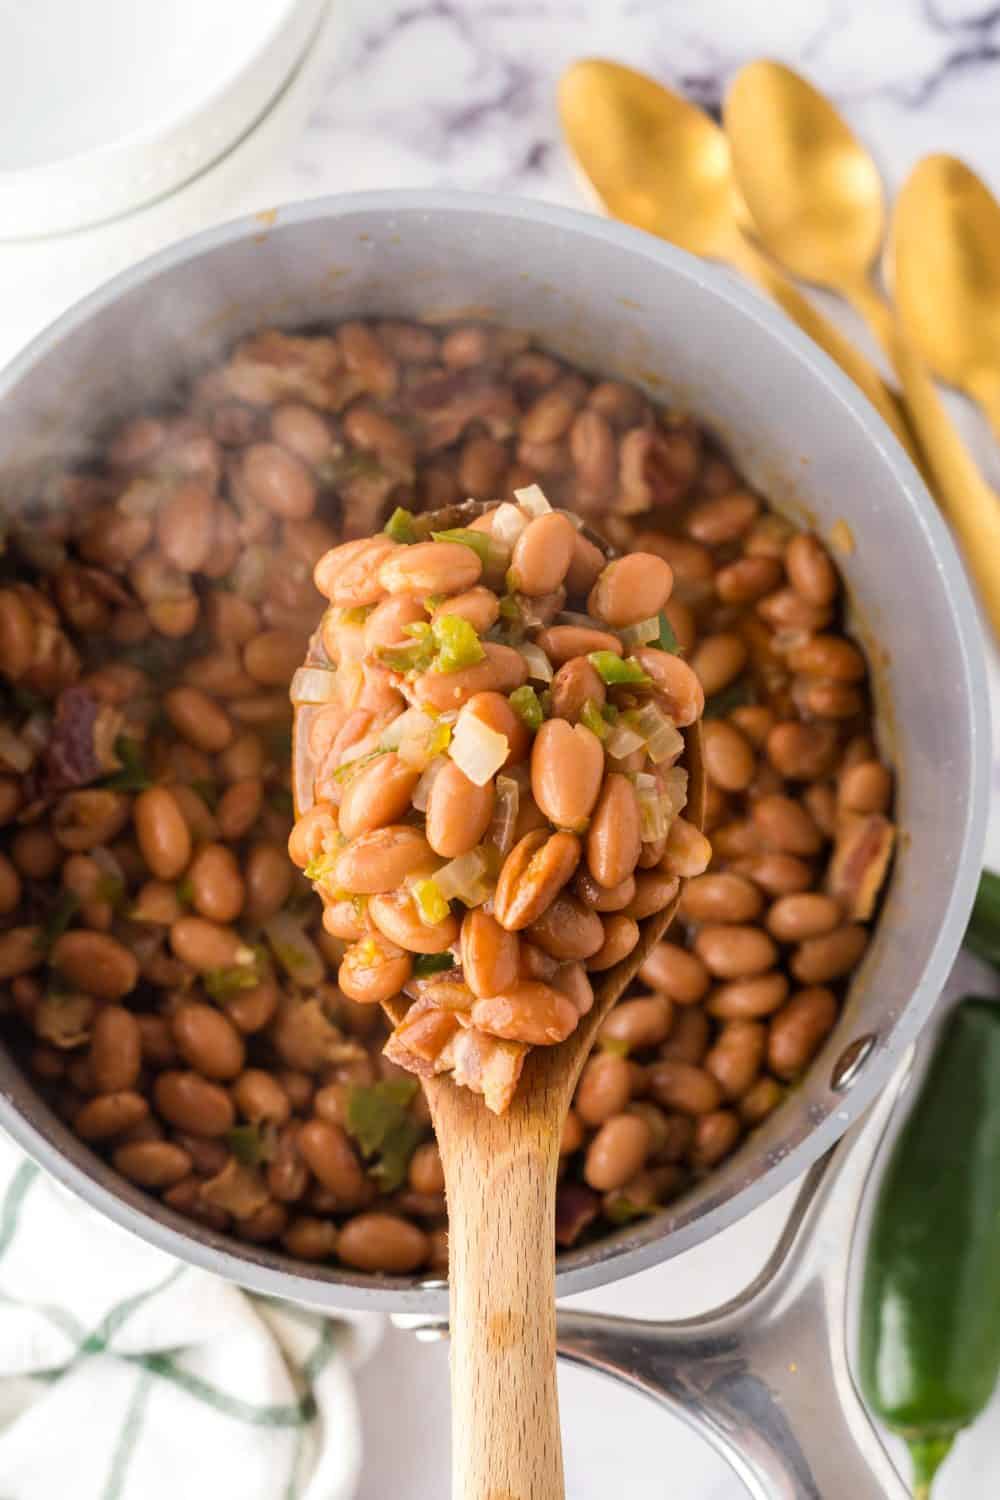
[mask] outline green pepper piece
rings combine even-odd
[[[589,653],[587,658],[606,684],[613,685],[627,685],[646,686],[651,685],[652,679],[646,674],[638,661],[631,657],[623,658],[608,650],[602,650]]]
[[[417,541],[413,514],[405,508],[398,505],[384,527],[384,533],[399,543],[411,544]]]
[[[491,539],[488,533],[468,528],[454,528],[441,531],[432,531],[431,536],[434,541],[458,543],[471,549],[478,555],[484,569],[489,565],[491,549]]]
[[[659,614],[659,636],[651,645],[672,654],[678,654],[680,649],[676,635],[665,613],[662,610]]]
[[[888,1166],[875,1209],[866,1256],[860,1324],[860,1382],[867,1401],[882,1420],[908,1443],[914,1465],[914,1497],[927,1500],[935,1473],[961,1430],[971,1424],[988,1403],[1000,1372],[1000,1005],[987,1000],[966,999],[952,1014]]]
[[[524,685],[509,693],[509,701],[515,712],[530,730],[536,731],[541,727],[544,717],[542,704],[534,688],[529,685]]]
[[[610,726],[594,699],[587,698],[579,715],[579,721],[602,741],[607,738],[610,733]]]
[[[416,955],[413,962],[413,978],[421,978],[449,970],[455,966],[455,959],[452,953],[446,951],[441,953]]]

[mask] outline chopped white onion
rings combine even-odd
[[[304,666],[297,669],[293,677],[290,690],[291,703],[296,706],[327,703],[333,700],[337,691],[335,670],[319,667]]]
[[[641,835],[644,842],[653,842],[666,835],[669,823],[656,776],[640,773],[635,777],[635,788],[637,801],[639,806]]]
[[[510,777],[498,774],[496,782],[496,789],[494,811],[488,835],[489,840],[497,849],[502,856],[506,855],[513,845],[515,828],[519,810],[520,790],[518,782]]]
[[[614,726],[605,742],[605,751],[612,759],[623,760],[635,751],[643,748],[645,742],[641,734],[626,724],[620,723]]]
[[[420,812],[426,812],[430,793],[434,783],[441,771],[448,763],[446,755],[437,755],[432,759],[424,770],[415,788],[411,799],[413,807]]]
[[[553,670],[551,662],[545,652],[536,643],[525,642],[517,648],[527,664],[530,678],[537,681],[548,682],[553,679]]]
[[[643,737],[651,760],[658,765],[668,760],[676,760],[684,750],[683,737],[670,718],[653,703],[649,703],[629,714],[629,722]]]
[[[632,625],[621,628],[617,633],[624,647],[629,651],[635,647],[647,644],[658,639],[660,634],[660,621],[658,615],[642,620]]]
[[[449,751],[452,760],[473,783],[479,786],[487,785],[507,759],[510,747],[506,736],[492,729],[475,714],[463,708],[460,714],[454,730]]]
[[[523,511],[530,517],[534,518],[550,512],[552,508],[539,485],[534,484],[514,491],[515,498]]]
[[[326,967],[320,952],[305,931],[302,921],[283,909],[263,923],[263,932],[278,962],[296,984],[304,988],[312,987],[322,982],[326,975]]]
[[[434,883],[445,901],[459,899],[468,907],[480,905],[492,893],[492,883],[488,881],[487,861],[482,851],[477,847],[447,864],[434,875]]]
[[[375,731],[365,736],[346,748],[341,755],[337,770],[342,769],[362,757],[384,748],[381,732]]]
[[[528,523],[528,518],[519,507],[509,502],[502,502],[492,514],[491,536],[496,541],[512,550],[518,538]]]
[[[688,772],[680,767],[674,766],[659,774],[663,789],[662,796],[670,818],[676,817],[685,809],[688,799]]]
[[[31,767],[35,758],[34,751],[16,735],[9,726],[0,724],[0,762],[6,763],[12,770],[21,773],[27,772]]]

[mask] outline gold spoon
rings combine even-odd
[[[982,406],[996,435],[1000,439],[1000,204],[983,182],[966,164],[942,153],[925,158],[914,168],[896,203],[893,226],[894,295],[901,316],[921,356],[941,379],[962,389]]]
[[[559,104],[563,128],[577,165],[605,210],[611,215],[668,240],[694,254],[728,264],[752,280],[777,301],[787,314],[842,367],[871,401],[913,457],[916,453],[896,400],[875,368],[747,239],[748,216],[735,181],[726,136],[703,110],[642,74],[619,64],[597,59],[574,63],[560,79]]]
[[[563,1129],[578,1077],[602,1022],[673,920],[680,893],[667,908],[641,921],[638,946],[624,960],[594,980],[594,1005],[565,1043],[530,1050],[513,1101],[505,1115],[492,1115],[479,1096],[441,1076],[423,1080],[443,1165],[448,1201],[452,1420],[452,1500],[562,1500],[564,1488],[556,1381],[555,1250],[553,1234],[559,1152]],[[317,710],[300,706],[294,711],[293,788],[297,818],[312,805],[316,765],[309,749],[309,724]],[[687,817],[702,827],[705,790],[700,723],[686,729],[684,762],[689,774]],[[489,507],[469,502],[418,518],[418,525],[429,531],[466,523]],[[400,998],[383,1006],[394,1025],[404,1017],[408,1003]],[[616,555],[600,537],[585,527],[587,537],[609,556]]]
[[[995,630],[1000,637],[1000,499],[983,479],[947,413],[914,344],[907,314],[910,309],[900,304],[900,324],[871,280],[884,232],[883,192],[875,162],[829,101],[801,77],[779,63],[760,61],[744,67],[734,80],[725,103],[724,117],[737,179],[762,245],[792,271],[845,296],[863,315],[889,355],[901,383],[908,415],[929,467],[931,485],[953,525]],[[929,306],[935,295],[930,285],[914,286],[910,302],[920,296]]]

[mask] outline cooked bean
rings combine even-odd
[[[221,751],[231,742],[234,733],[232,725],[225,713],[206,693],[192,687],[175,687],[164,695],[164,710],[179,735],[191,744],[210,753]]]
[[[811,781],[830,774],[835,764],[837,748],[836,731],[828,726],[787,721],[775,725],[768,735],[767,752],[772,764],[780,774],[792,780]]]
[[[802,801],[817,825],[828,838],[835,838],[837,830],[838,815],[836,795],[832,784],[825,782],[816,782],[805,787],[802,794]]]
[[[417,1147],[410,1161],[408,1172],[408,1181],[412,1190],[423,1195],[439,1194],[445,1191],[445,1179],[439,1151],[435,1142],[427,1142]]]
[[[274,408],[270,422],[272,434],[276,442],[310,466],[315,466],[330,454],[333,444],[333,437],[324,417],[310,406],[289,401]]]
[[[669,875],[680,877],[697,877],[706,870],[712,857],[712,844],[697,827],[682,817],[676,817],[670,827],[659,867]]]
[[[722,1099],[721,1090],[715,1078],[703,1068],[688,1063],[670,1058],[662,1059],[650,1067],[647,1074],[650,1091],[654,1099],[665,1108],[687,1115],[708,1115],[718,1108]]]
[[[637,1115],[622,1113],[611,1117],[602,1124],[588,1147],[584,1164],[584,1178],[590,1187],[603,1192],[622,1186],[644,1166],[651,1144],[651,1131],[646,1121]]]
[[[756,758],[753,748],[741,732],[728,722],[722,719],[709,721],[703,727],[703,751],[706,771],[713,782],[725,791],[745,791],[753,780],[756,769]]]
[[[740,1099],[753,1084],[761,1068],[767,1044],[767,1028],[756,1020],[730,1020],[722,1027],[704,1060],[704,1067],[717,1081],[725,1098],[731,1102]]]
[[[563,664],[555,675],[551,687],[553,716],[566,719],[573,723],[577,721],[585,704],[589,701],[599,707],[606,702],[606,686],[586,656],[573,658]]]
[[[669,1036],[658,1050],[660,1058],[694,1065],[700,1063],[707,1051],[710,1043],[711,1027],[705,1012],[700,1007],[684,1007],[675,1011]]]
[[[721,601],[726,604],[749,604],[775,590],[781,581],[782,567],[776,559],[765,557],[742,557],[720,569],[716,575],[715,582],[716,590]]]
[[[527,936],[531,942],[553,957],[561,961],[589,959],[599,951],[604,941],[604,930],[600,916],[563,889],[553,900],[544,912],[527,928]]]
[[[633,873],[641,850],[640,814],[634,787],[627,777],[618,773],[609,773],[604,779],[586,838],[587,864],[595,880],[607,888],[619,885]]]
[[[412,959],[408,953],[391,942],[379,933],[367,936],[347,949],[338,972],[338,983],[348,997],[362,1004],[383,1003],[401,990],[409,979],[412,969]]]
[[[262,1030],[273,1018],[278,1006],[279,992],[273,980],[265,979],[260,984],[239,990],[223,999],[223,1007],[236,1028],[247,1035]]]
[[[405,887],[389,893],[372,895],[369,899],[367,910],[371,920],[389,943],[414,953],[441,953],[452,947],[459,938],[458,920],[450,914],[435,924],[425,924],[410,893]]]
[[[582,625],[553,625],[537,633],[537,643],[556,667],[560,667],[569,661],[597,651],[609,651],[618,656],[624,655],[622,644],[617,635]]]
[[[372,894],[391,891],[402,885],[407,876],[433,867],[433,855],[426,837],[419,830],[403,825],[392,825],[359,835],[350,842],[337,859],[333,875],[333,883],[340,888],[359,894]]]
[[[254,1124],[271,1123],[282,1126],[289,1119],[291,1107],[287,1094],[272,1073],[260,1068],[250,1068],[240,1074],[233,1085],[232,1096],[236,1108],[244,1118]]]
[[[306,465],[293,453],[275,443],[255,443],[246,448],[242,457],[241,482],[254,500],[279,517],[293,519],[303,519],[311,515],[316,503],[316,484]]]
[[[795,943],[829,933],[842,922],[842,914],[838,903],[831,897],[818,892],[803,892],[782,897],[770,907],[766,920],[767,930],[781,943]]]
[[[496,623],[499,617],[499,601],[491,590],[480,585],[463,593],[454,595],[446,599],[434,609],[431,620],[438,620],[445,616],[461,618],[469,622],[479,635],[485,635]],[[410,595],[396,595],[386,603],[409,601]]]
[[[670,1031],[673,1018],[673,1008],[666,994],[657,993],[624,1000],[616,1005],[603,1022],[597,1037],[601,1044],[613,1043],[630,1051],[651,1048],[665,1041]]]
[[[224,1135],[234,1124],[234,1109],[228,1093],[219,1084],[209,1081],[193,1071],[168,1070],[157,1075],[153,1088],[154,1107],[163,1119],[176,1128],[199,1136],[216,1137]]]
[[[246,671],[254,681],[263,685],[284,687],[289,683],[295,671],[302,661],[306,642],[296,633],[286,629],[276,629],[259,633],[244,646],[243,661]]]
[[[16,867],[6,855],[0,853],[0,917],[6,916],[15,911],[20,904],[22,888],[20,876]]]
[[[193,905],[199,914],[213,922],[223,924],[235,920],[243,909],[245,896],[245,886],[238,862],[228,846],[220,843],[208,843],[199,849],[191,862],[187,877],[191,887]]]
[[[634,656],[652,680],[657,693],[663,698],[666,711],[677,726],[684,727],[695,722],[703,714],[705,693],[694,668],[679,656],[644,645],[635,651]]]
[[[688,921],[715,923],[723,922],[744,923],[755,921],[763,909],[763,899],[760,891],[754,883],[740,875],[724,872],[703,874],[688,881],[681,894],[680,913]]]
[[[131,992],[139,979],[139,966],[134,954],[116,939],[107,934],[77,929],[64,932],[56,941],[51,952],[51,962],[71,986],[99,999],[116,1000]]]
[[[213,1006],[199,1002],[184,1002],[174,1012],[171,1018],[172,1035],[178,1051],[189,1065],[205,1077],[218,1081],[228,1081],[242,1072],[245,1058],[245,1047],[239,1031],[227,1017]]]
[[[760,1123],[782,1102],[785,1092],[780,1084],[772,1077],[764,1075],[755,1082],[739,1102],[739,1113],[744,1123],[751,1127]]]
[[[515,649],[496,642],[486,641],[481,644],[487,658],[473,666],[448,673],[431,671],[421,674],[410,686],[416,703],[441,713],[460,708],[477,694],[498,692],[506,694],[527,681],[528,669],[523,655]]]
[[[837,595],[839,584],[836,571],[823,545],[815,536],[808,533],[801,533],[791,538],[785,553],[785,563],[790,581],[795,590],[811,603],[820,607],[830,605]]]
[[[752,816],[753,824],[764,846],[773,850],[802,856],[815,855],[822,848],[824,840],[823,834],[802,804],[790,797],[775,794],[759,798],[753,803]]]
[[[706,697],[711,697],[721,692],[735,680],[746,665],[748,654],[746,645],[739,635],[729,632],[720,632],[703,637],[693,651],[690,664],[700,682]]]
[[[695,950],[715,976],[722,979],[746,979],[761,974],[773,966],[777,959],[777,949],[771,938],[758,928],[747,925],[734,924],[730,925],[706,925],[701,927],[694,941]]]
[[[334,1195],[341,1210],[352,1207],[364,1201],[366,1185],[365,1173],[345,1131],[339,1126],[319,1118],[313,1118],[302,1125],[298,1135],[298,1149],[311,1170],[321,1183]]]
[[[766,893],[774,897],[808,890],[813,883],[813,871],[807,862],[791,854],[776,852],[749,855],[735,861],[731,867],[733,871],[747,876]]]
[[[734,1111],[722,1109],[702,1115],[696,1121],[694,1137],[690,1151],[690,1160],[693,1168],[706,1170],[717,1164],[734,1149],[742,1133],[740,1118]]]
[[[499,924],[512,933],[535,922],[571,877],[580,859],[580,841],[573,834],[562,832],[551,834],[539,830],[523,836],[504,861],[494,896],[494,913]]]
[[[825,934],[804,940],[792,956],[789,966],[796,979],[804,985],[822,985],[846,975],[857,965],[867,946],[868,930],[861,925],[844,925]]]
[[[446,858],[454,858],[469,851],[479,843],[489,826],[493,814],[495,795],[492,780],[481,786],[471,781],[454,761],[447,761],[437,776],[430,790],[425,816],[427,841],[434,852]]]
[[[883,813],[888,810],[892,793],[892,775],[886,768],[876,760],[862,761],[843,770],[840,775],[837,795],[839,805],[844,811],[862,814]]]
[[[605,567],[590,593],[587,611],[617,630],[658,615],[667,603],[673,587],[673,572],[665,560],[654,554],[637,551],[612,562]]]
[[[632,1089],[631,1070],[624,1056],[610,1052],[595,1052],[584,1065],[574,1098],[574,1108],[582,1121],[593,1128],[614,1116],[623,1112],[630,1099]]]
[[[169,1187],[186,1177],[191,1169],[191,1158],[181,1147],[166,1141],[148,1141],[121,1145],[113,1153],[112,1160],[115,1168],[130,1180],[147,1189],[157,1190]]]
[[[149,1116],[149,1106],[147,1100],[139,1093],[128,1090],[97,1095],[85,1102],[73,1118],[73,1129],[86,1141],[105,1141],[130,1130]]]
[[[584,870],[577,873],[574,882],[574,890],[582,901],[600,913],[615,913],[623,911],[634,898],[636,886],[634,877],[630,875],[623,881],[612,887],[605,887],[599,884],[588,871]]]
[[[661,941],[651,951],[640,968],[639,976],[645,983],[667,995],[678,1004],[684,1006],[697,1004],[708,992],[711,982],[709,971],[697,955],[674,943]]]
[[[554,511],[533,518],[522,531],[515,544],[512,556],[511,566],[518,591],[531,596],[539,596],[554,592],[563,582],[571,564],[576,536],[576,529],[569,517],[562,513]]]
[[[771,1020],[769,1028],[767,1058],[769,1068],[782,1079],[791,1079],[801,1073],[812,1059],[837,1020],[837,1003],[832,991],[821,987],[810,987],[797,992]]]
[[[298,1216],[290,1221],[281,1236],[281,1242],[288,1253],[298,1258],[311,1261],[321,1261],[332,1257],[338,1249],[338,1232],[331,1220],[307,1216]]]
[[[396,549],[381,562],[378,574],[380,586],[389,594],[414,593],[419,595],[461,593],[477,584],[482,570],[481,558],[473,549],[456,542],[435,542],[431,541]]]
[[[215,501],[210,489],[196,480],[186,480],[162,504],[157,516],[157,538],[162,555],[177,569],[190,573],[200,569],[208,556],[215,537]]]
[[[388,1213],[370,1212],[355,1216],[341,1229],[336,1253],[341,1261],[356,1269],[369,1272],[384,1272],[402,1275],[411,1273],[424,1263],[429,1253],[428,1235],[408,1221]]]
[[[118,1005],[108,1004],[99,1009],[92,1025],[88,1058],[90,1075],[94,1090],[97,1094],[113,1094],[134,1089],[139,1078],[142,1061],[142,1040],[138,1022],[131,1012]]]
[[[217,969],[232,969],[251,964],[253,957],[252,951],[234,930],[200,917],[183,916],[172,925],[169,936],[170,946],[176,958],[203,974]]]
[[[633,951],[639,941],[640,931],[638,924],[634,919],[621,912],[605,917],[603,922],[604,940],[601,947],[588,961],[588,969],[594,972],[602,972],[618,963]]]
[[[716,546],[735,541],[747,531],[759,514],[761,501],[747,490],[735,489],[728,493],[700,503],[693,508],[688,515],[686,529],[695,540],[707,545]]]
[[[465,980],[476,997],[481,998],[503,992],[514,983],[518,975],[519,941],[513,933],[506,931],[494,917],[478,908],[472,908],[463,916],[461,931],[461,961]]]
[[[789,985],[786,976],[778,970],[754,977],[734,979],[715,987],[707,1000],[706,1009],[709,1014],[721,1020],[752,1019],[771,1014],[779,1008],[788,994]]]
[[[285,850],[275,843],[260,842],[253,845],[246,857],[245,870],[245,915],[252,922],[265,922],[284,907],[292,892],[294,873]]]
[[[263,785],[259,777],[250,777],[233,781],[221,796],[216,811],[217,827],[220,835],[229,840],[237,840],[243,837],[256,823],[260,813],[263,799]]]
[[[21,829],[10,842],[10,852],[12,860],[18,871],[24,878],[37,881],[46,880],[55,873],[62,861],[63,853],[59,843],[45,825],[36,825]]]
[[[679,888],[679,880],[677,876],[657,870],[638,871],[635,877],[636,890],[634,897],[625,909],[623,914],[637,922],[666,909],[674,898]]]
[[[532,1045],[550,1045],[564,1040],[576,1028],[580,1014],[569,998],[552,986],[539,981],[521,980],[502,993],[476,1000],[471,1011],[472,1025],[495,1036]]]

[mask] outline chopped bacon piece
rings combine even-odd
[[[122,714],[116,709],[98,700],[85,686],[70,686],[61,692],[56,702],[56,712],[47,748],[45,787],[48,792],[57,792],[88,785],[122,765],[113,748],[122,728]]]
[[[848,920],[867,921],[873,914],[878,894],[887,874],[892,854],[895,836],[895,826],[881,814],[847,816],[842,819],[827,874],[827,889],[840,903]]]

